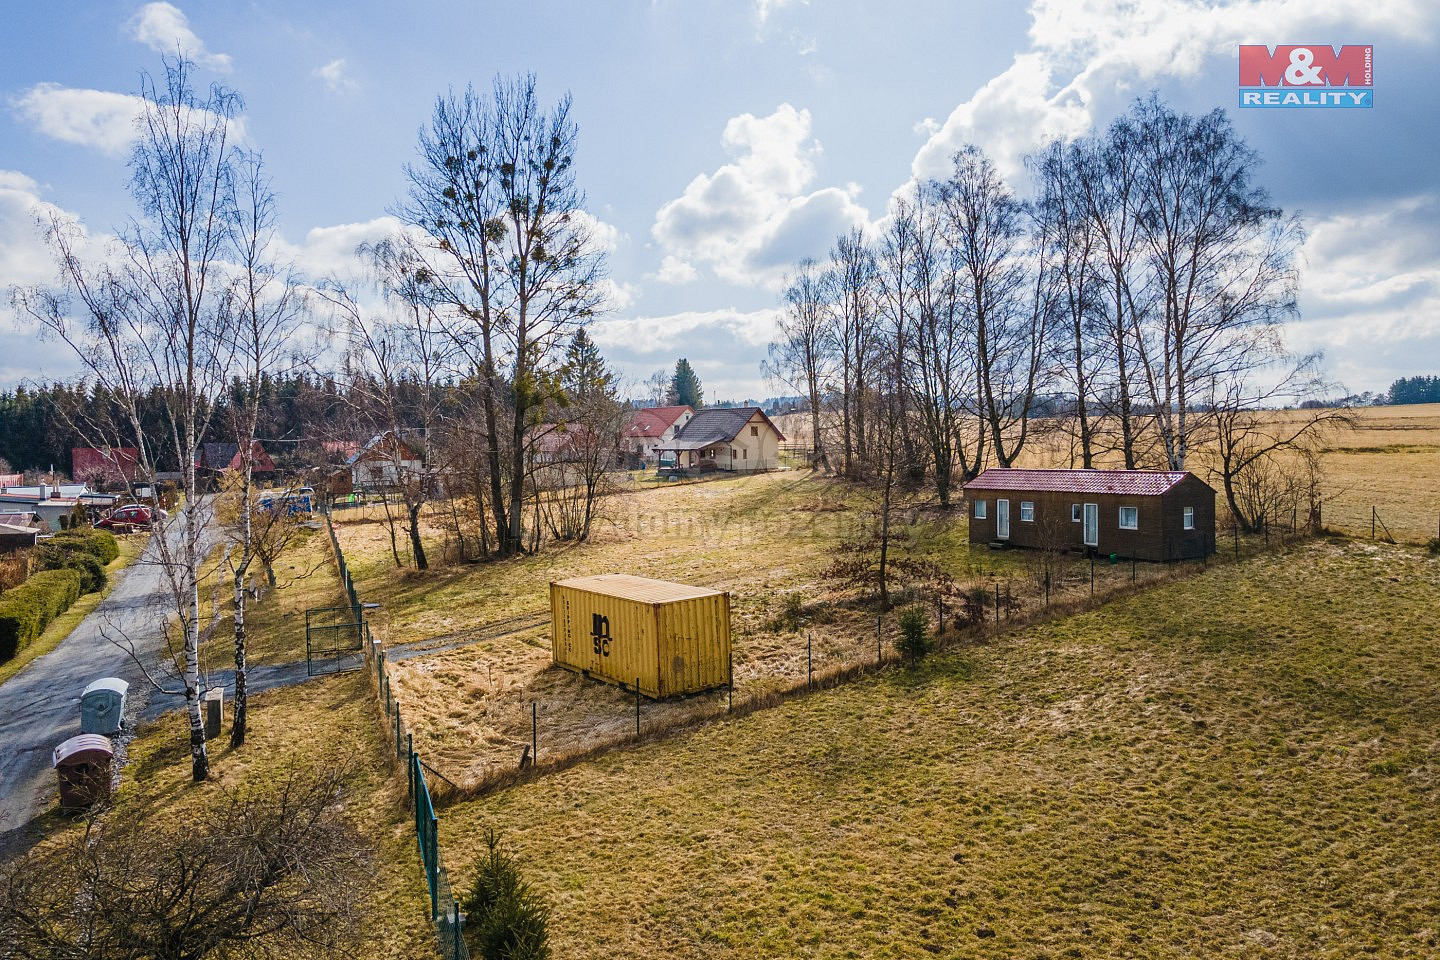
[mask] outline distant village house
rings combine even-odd
[[[712,470],[751,472],[779,469],[779,446],[785,437],[759,407],[713,408],[697,410],[671,440],[656,444],[655,449],[662,462],[667,452],[675,455],[675,469],[701,472]]]

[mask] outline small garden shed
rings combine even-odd
[[[1020,547],[1061,550],[1080,549],[1142,560],[1161,561],[1203,557],[1215,551],[1215,490],[1188,471],[987,469],[964,487],[970,510],[969,528],[971,543],[1003,543]]]

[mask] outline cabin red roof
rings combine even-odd
[[[1065,470],[994,468],[986,470],[964,486],[965,490],[1001,490],[1067,492],[1086,494],[1113,494],[1137,496],[1157,496],[1165,493],[1191,474],[1186,471],[1107,470]]]
[[[684,414],[694,412],[688,405],[671,406],[637,409],[631,413],[630,419],[624,430],[624,436],[628,438],[659,438]]]

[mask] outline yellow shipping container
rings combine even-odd
[[[641,692],[653,699],[698,692],[730,683],[730,609],[728,592],[621,574],[608,574],[550,583],[553,661],[559,665],[633,690],[637,683]]]

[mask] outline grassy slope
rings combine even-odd
[[[734,478],[634,493],[608,503],[609,520],[591,541],[504,563],[458,566],[421,573],[394,570],[388,554],[388,537],[382,524],[343,522],[337,529],[363,599],[384,603],[375,619],[377,635],[390,644],[468,630],[474,636],[485,623],[522,612],[548,609],[548,582],[562,577],[618,570],[732,590],[736,700],[804,679],[807,633],[813,633],[817,672],[876,659],[875,618],[823,572],[874,505],[855,487],[806,472]],[[531,703],[539,703],[540,740],[550,758],[633,730],[633,702],[627,694],[552,666],[547,625],[398,662],[391,673],[405,715],[415,728],[417,750],[454,781],[475,780],[496,764],[512,766],[531,737]],[[928,510],[911,522],[908,511],[897,511],[894,555],[937,560],[957,577],[993,586],[986,573],[1012,579],[1017,591],[1035,554],[969,548],[963,521]],[[724,708],[725,694],[713,693],[676,703],[646,704],[649,723]],[[791,593],[798,593],[814,614],[801,630],[777,617]],[[1064,587],[1072,593],[1088,591],[1088,567],[1069,557]],[[1099,584],[1130,578],[1130,568],[1099,565]],[[1044,602],[1033,583],[1028,588],[1031,603]],[[1141,575],[1155,575],[1161,568],[1142,564]]]
[[[148,535],[117,536],[119,552],[115,560],[106,565],[107,583],[103,590],[82,596],[66,611],[49,624],[40,636],[12,659],[0,665],[0,684],[18,674],[27,664],[54,649],[88,616],[113,589],[118,573],[138,558],[148,540]]]
[[[950,653],[913,672],[898,671],[661,744],[622,753],[446,812],[440,837],[449,863],[465,864],[484,825],[498,825],[553,905],[557,951],[566,957],[759,956],[1270,956],[1429,955],[1440,945],[1434,919],[1440,884],[1431,862],[1440,835],[1437,745],[1439,666],[1431,616],[1440,598],[1440,562],[1402,549],[1319,543],[1300,554],[1220,569],[983,647]]]

